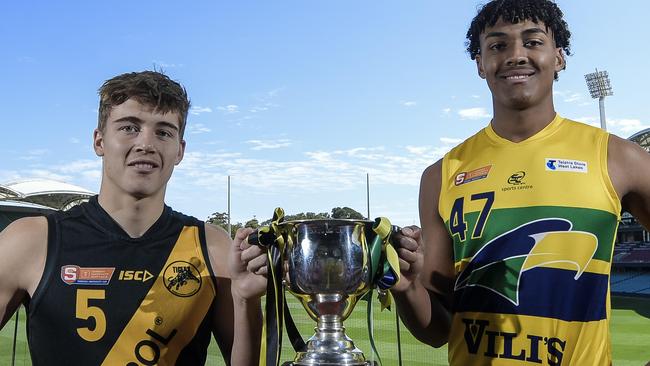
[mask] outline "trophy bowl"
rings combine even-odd
[[[304,350],[296,354],[293,362],[284,365],[305,366],[331,366],[335,365],[356,366],[372,365],[344,332],[343,322],[351,313],[356,303],[371,287],[371,279],[368,241],[376,235],[372,229],[373,221],[334,219],[288,221],[280,224],[287,237],[286,257],[288,262],[288,280],[285,284],[289,291],[298,298],[308,313],[317,323],[314,334],[308,341]]]

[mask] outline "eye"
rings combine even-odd
[[[132,133],[139,132],[139,128],[135,125],[124,125],[118,128],[119,131],[123,131],[127,133]]]
[[[499,42],[491,44],[488,47],[490,50],[497,51],[504,49],[506,45],[502,42]]]
[[[157,130],[156,134],[160,137],[169,138],[173,137],[175,135],[170,131],[166,130],[162,129],[163,130]]]
[[[527,40],[524,44],[524,46],[529,47],[535,47],[543,45],[543,42],[539,40],[535,39],[531,39],[533,40]]]

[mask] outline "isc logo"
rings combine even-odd
[[[119,280],[126,281],[140,281],[145,282],[154,277],[153,275],[146,270],[132,271],[134,270],[121,270],[119,276]]]

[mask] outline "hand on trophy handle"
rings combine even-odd
[[[395,292],[401,292],[407,290],[418,278],[423,266],[424,257],[421,233],[421,229],[414,225],[402,228],[399,232],[393,234],[393,242],[396,248],[399,257],[400,273],[400,281],[390,289]]]
[[[247,238],[254,230],[250,228],[243,228],[238,230],[235,236],[231,250],[229,263],[233,289],[237,291],[238,295],[245,299],[260,297],[266,292],[266,286],[267,262],[268,260],[265,248],[257,245],[252,245],[248,243]]]

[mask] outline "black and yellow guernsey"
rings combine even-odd
[[[68,211],[48,216],[48,252],[43,276],[28,306],[28,339],[33,365],[38,366],[84,366],[103,365],[110,366],[165,365],[204,365],[210,337],[212,307],[216,292],[216,285],[207,253],[204,223],[194,218],[176,212],[167,206],[155,224],[141,238],[130,238],[124,231],[98,204],[96,196],[89,201]]]

